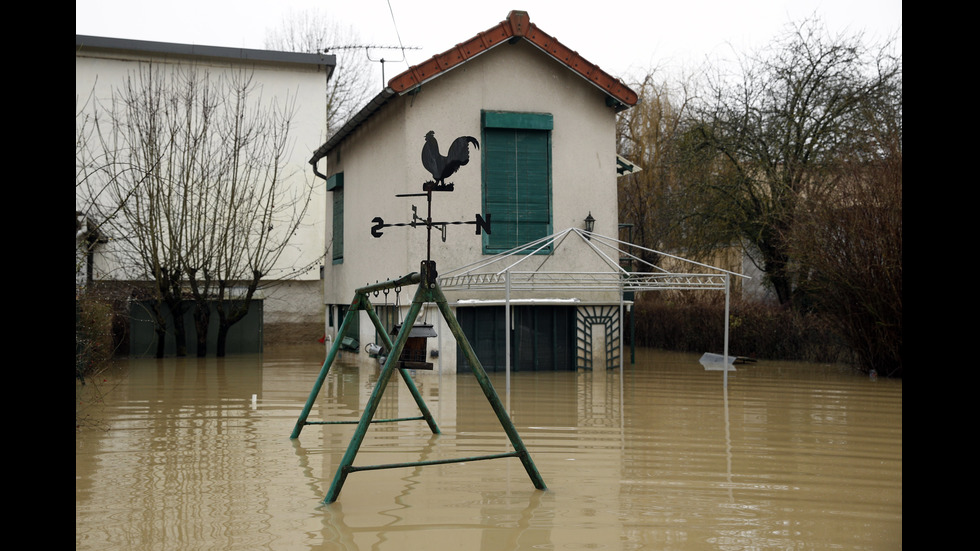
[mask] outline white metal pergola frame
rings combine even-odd
[[[524,291],[617,291],[619,298],[620,320],[624,319],[624,292],[641,291],[688,290],[717,290],[725,292],[724,365],[724,380],[727,388],[730,292],[730,280],[732,276],[750,279],[744,275],[577,228],[570,228],[510,250],[440,274],[439,279],[440,285],[444,291],[504,291],[505,325],[510,328],[512,293]],[[534,254],[546,250],[556,251],[570,236],[576,236],[604,261],[609,270],[600,272],[544,271],[553,255]],[[678,261],[682,265],[691,266],[691,271],[686,273],[672,272],[643,260],[635,252],[646,251]],[[510,383],[510,330],[505,332],[505,364],[508,395]],[[651,270],[644,272],[629,271],[620,265],[620,258],[627,258]],[[620,346],[624,341],[624,323],[620,321]],[[622,374],[624,355],[621,350],[619,367]],[[536,262],[536,267],[522,268]]]

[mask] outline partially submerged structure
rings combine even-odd
[[[577,228],[570,228],[514,249],[444,273],[440,277],[442,289],[464,293],[476,298],[458,300],[458,306],[480,305],[502,309],[506,328],[515,313],[526,307],[543,303],[558,303],[563,299],[547,298],[558,294],[610,293],[619,299],[612,304],[587,304],[576,298],[565,299],[575,311],[573,361],[575,368],[622,367],[624,360],[621,344],[626,330],[625,313],[637,291],[712,290],[725,292],[727,305],[733,277],[745,277],[736,273]],[[481,351],[491,355],[496,350],[507,350],[501,361],[509,374],[512,358],[517,366],[533,365],[539,355],[549,353],[529,345],[524,331],[504,332],[500,341]],[[550,256],[538,256],[533,253],[544,248],[569,250],[569,254],[600,259],[601,269],[587,271],[562,269],[549,263]],[[643,252],[651,252],[671,260],[678,269],[669,270],[642,260]],[[725,331],[725,355],[727,355],[727,325],[718,328]],[[515,324],[526,330],[529,324]]]
[[[175,95],[180,85],[192,76],[204,83],[245,74],[260,91],[261,100],[294,107],[290,129],[290,144],[316,144],[325,139],[327,86],[336,65],[335,55],[297,53],[76,35],[76,130],[86,135],[78,135],[76,146],[91,151],[77,151],[77,159],[100,154],[94,136],[88,144],[85,139],[97,114],[104,125],[124,98],[128,86],[140,93],[150,85],[148,75],[154,75],[154,86]],[[312,196],[300,226],[290,239],[290,246],[263,282],[277,285],[273,291],[261,288],[248,317],[249,329],[231,350],[250,352],[262,350],[262,336],[274,325],[290,328],[292,333],[305,333],[309,343],[321,335],[318,331],[322,323],[322,273],[324,193],[320,187]],[[125,240],[107,230],[107,224],[92,214],[108,194],[100,192],[100,171],[77,165],[76,198],[76,285],[84,285],[96,281],[114,281],[123,284],[138,284],[147,279],[145,266],[136,266],[126,258],[133,253],[122,246]],[[298,193],[308,189],[314,178],[307,170],[308,149],[291,146],[281,163],[283,185]],[[151,349],[154,338],[151,324],[133,326],[131,351]],[[92,184],[94,191],[86,194],[85,186]],[[104,211],[113,212],[115,206],[105,205]],[[173,347],[172,334],[168,346]]]
[[[583,227],[586,218],[593,220],[596,234],[615,235],[618,230],[617,180],[622,160],[616,153],[616,113],[637,103],[636,92],[533,24],[526,12],[512,11],[505,20],[449,50],[390,79],[387,87],[316,151],[311,161],[317,173],[327,180],[328,258],[323,289],[328,312],[327,333],[333,338],[347,338],[353,351],[379,339],[373,326],[363,317],[345,336],[336,334],[356,288],[418,270],[420,260],[426,258],[426,234],[409,228],[385,231],[382,239],[372,234],[373,219],[411,221],[422,204],[395,195],[413,193],[431,176],[419,160],[429,130],[447,146],[457,136],[474,136],[479,142],[464,170],[452,177],[454,192],[439,194],[432,207],[442,219],[471,218],[476,212],[490,220],[491,230],[477,236],[454,225],[444,229],[444,239],[431,247],[431,256],[441,270],[476,263],[555,234],[555,228]],[[612,308],[611,316],[618,319],[619,292],[606,288],[530,291],[529,299],[537,299],[516,311],[514,331],[522,333],[536,351],[533,364],[518,362],[517,369],[565,370],[575,368],[576,316],[590,308]],[[495,305],[467,302],[474,297],[466,288],[446,287],[446,294],[461,324],[471,337],[488,370],[504,368],[504,358],[488,354],[494,344],[483,336],[505,334],[503,310]],[[601,271],[606,264],[602,258],[548,245],[515,253],[548,258],[549,268],[567,272]],[[400,318],[399,297],[391,296],[378,306],[393,323]],[[440,352],[439,364],[446,369],[457,355],[450,345]],[[504,299],[501,291],[487,290],[482,297]]]

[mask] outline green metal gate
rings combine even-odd
[[[226,354],[251,353],[263,352],[263,324],[264,314],[262,299],[253,299],[250,303],[248,312],[245,317],[229,329],[226,345]],[[156,335],[151,301],[132,301],[130,305],[130,354],[134,356],[153,356],[156,350]],[[197,351],[196,334],[193,316],[194,301],[184,301],[186,306],[183,318],[186,332],[187,350],[188,355],[195,355]],[[218,315],[213,305],[209,322],[207,350],[209,355],[214,355],[217,347],[218,323]],[[162,308],[168,313],[165,352],[168,356],[174,355],[176,351],[173,323],[166,306]]]
[[[512,324],[511,341],[511,367],[513,371],[566,371],[575,369],[575,307],[565,306],[539,305],[530,306],[520,305],[511,307]],[[462,328],[487,371],[504,371],[506,366],[505,306],[485,306],[481,307],[461,307],[457,309],[457,317]],[[470,370],[462,353],[457,353],[457,372],[464,372]]]

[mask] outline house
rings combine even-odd
[[[97,153],[81,151],[87,147],[97,148],[92,137],[92,118],[98,108],[103,121],[114,100],[118,101],[127,82],[138,82],[141,72],[151,67],[165,79],[183,69],[194,69],[195,73],[213,81],[227,75],[243,74],[250,78],[263,101],[276,101],[281,106],[291,102],[293,109],[287,156],[281,166],[287,185],[295,189],[308,189],[316,178],[307,170],[311,144],[320,144],[326,137],[327,87],[336,63],[335,56],[156,42],[76,35],[76,89],[77,175],[89,170],[96,175],[88,179],[79,176],[76,181],[76,282],[114,280],[125,286],[142,276],[126,265],[122,241],[103,227],[98,239],[92,239],[92,226],[100,227],[103,221],[91,215],[95,193],[83,194],[84,187],[99,177],[97,171],[79,165],[78,158]],[[322,334],[322,255],[325,247],[323,220],[325,194],[320,185],[313,194],[304,218],[286,250],[256,296],[262,304],[254,310],[264,316],[257,323],[258,338],[257,347],[261,350],[263,334],[269,340],[277,335],[294,334],[313,344]],[[96,244],[92,254],[79,254],[79,243]],[[91,140],[86,144],[83,135]]]
[[[387,87],[318,149],[310,161],[315,172],[326,180],[328,249],[324,281],[328,336],[346,340],[347,350],[365,357],[365,345],[380,342],[364,311],[347,336],[335,334],[358,288],[418,271],[422,260],[435,260],[440,275],[569,228],[582,228],[586,218],[594,220],[594,233],[613,236],[618,235],[616,113],[637,103],[633,90],[533,24],[526,12],[512,11],[497,25],[390,79]],[[618,348],[619,292],[583,288],[560,288],[516,293],[513,325],[515,369],[574,370],[577,350],[593,343],[580,343],[583,326],[606,325],[607,347]],[[503,369],[504,292],[446,288],[446,296],[487,370]],[[421,185],[433,177],[421,163],[421,152],[428,132],[432,131],[444,155],[457,136],[473,136],[480,146],[471,145],[469,161],[446,181],[454,190],[432,194],[432,219],[450,222],[474,221],[477,214],[490,221],[490,231],[480,231],[480,225],[443,225],[430,239],[424,227],[405,225],[426,218],[428,205]],[[559,248],[554,243],[518,254],[530,269],[588,272],[606,268],[582,238],[580,243]],[[382,316],[396,323],[413,298],[413,288],[371,299]],[[445,329],[429,346],[439,351],[440,370],[460,367],[454,341]],[[437,323],[438,312],[432,312],[429,320]]]

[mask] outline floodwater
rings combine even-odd
[[[762,361],[737,367],[737,372],[705,371],[696,356],[641,349],[621,380],[619,371],[522,373],[489,375],[548,488],[536,491],[518,458],[510,458],[354,472],[347,479],[336,503],[322,503],[356,425],[307,425],[296,441],[289,438],[325,357],[322,347],[298,347],[223,359],[145,359],[125,361],[117,371],[78,391],[81,428],[76,431],[76,549],[111,550],[580,550],[741,550],[902,549],[902,381],[867,378],[837,366]],[[418,371],[414,379],[442,432],[434,436],[422,420],[372,424],[354,462],[354,466],[423,461],[510,452],[510,444],[473,376]],[[334,365],[311,412],[309,421],[358,420],[379,372],[376,364],[338,362]],[[401,380],[393,376],[375,418],[415,417],[419,411]]]

